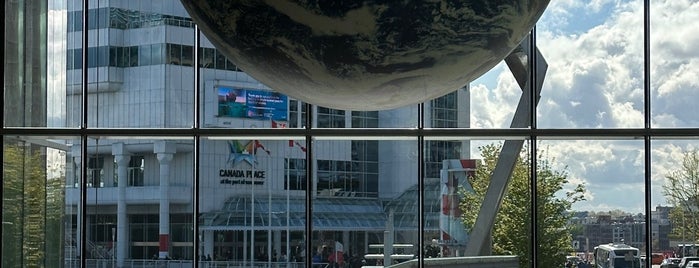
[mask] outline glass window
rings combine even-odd
[[[109,51],[110,53],[110,47],[106,46],[101,46],[97,48],[97,55],[96,53],[97,61],[97,66],[102,67],[109,66],[110,56]]]
[[[168,64],[180,65],[181,64],[182,56],[182,46],[177,44],[167,44],[168,46]]]
[[[139,66],[139,47],[137,46],[130,46],[132,47],[128,47],[129,51],[129,67],[134,67]]]
[[[214,66],[214,49],[210,48],[200,48],[199,54],[201,58],[200,61],[200,67],[203,68],[213,68]]]
[[[130,48],[128,47],[117,47],[117,63],[118,67],[129,67],[130,65]]]
[[[233,62],[228,59],[226,59],[226,65],[225,69],[231,71],[237,71],[237,67],[236,66]]]
[[[97,13],[98,17],[97,19],[98,21],[98,25],[97,25],[99,29],[104,29],[108,28],[110,16],[109,11],[111,10],[108,8],[99,8]]]
[[[93,156],[88,159],[88,169],[87,173],[88,179],[88,187],[104,187],[104,177],[105,173],[104,168],[104,157],[100,156]]]
[[[221,70],[226,70],[226,63],[227,59],[226,58],[220,51],[216,50],[215,51],[215,68]]]
[[[151,45],[143,45],[138,47],[138,56],[139,66],[144,66],[151,65],[152,54],[151,49]]]
[[[111,47],[110,45],[108,53],[109,55],[109,65],[107,66],[114,67],[119,67],[118,62],[118,50],[121,48],[117,47]]]
[[[192,47],[194,35],[172,37],[170,30],[190,32],[193,23],[178,0],[161,5],[143,1],[109,0],[83,11],[80,1],[7,1],[5,6],[3,119],[2,218],[2,267],[41,267],[56,264],[67,267],[138,267],[158,264],[152,258],[175,258],[168,264],[182,266],[309,267],[315,259],[326,266],[341,247],[351,265],[354,255],[366,258],[364,265],[381,265],[387,245],[394,244],[393,255],[428,265],[437,258],[487,254],[516,255],[521,267],[566,267],[566,261],[590,260],[596,246],[623,243],[641,256],[659,252],[683,256],[695,254],[699,215],[696,171],[699,126],[696,37],[699,6],[692,1],[551,1],[537,24],[534,38],[528,38],[506,59],[460,89],[425,102],[387,110],[342,110],[308,104],[254,78],[272,74],[248,73],[213,47]],[[265,16],[238,21],[238,30],[253,22],[288,23]],[[88,61],[82,64],[82,34],[89,34]],[[453,22],[451,4],[446,4],[438,22]],[[406,64],[378,62],[374,67],[385,70]],[[171,39],[131,38],[142,32]],[[218,262],[195,264],[200,254]],[[284,49],[298,48],[292,39],[284,39]],[[484,42],[491,46],[503,40],[499,35]],[[201,66],[194,66],[194,49],[198,49]],[[360,93],[378,97],[384,88]],[[403,17],[423,22],[420,12]],[[404,79],[419,79],[421,70],[406,75]],[[602,264],[610,254],[601,253],[596,261]],[[472,34],[481,24],[468,24]],[[492,16],[502,23],[509,16]],[[80,68],[91,68],[84,78]],[[86,11],[90,22],[81,24]],[[280,263],[285,253],[290,264]],[[202,44],[211,44],[202,33]],[[318,77],[317,83],[333,83]]]
[[[98,67],[98,63],[100,58],[100,56],[98,52],[99,47],[92,47],[88,48],[88,68],[91,68]]]
[[[99,18],[98,13],[96,9],[91,9],[89,10],[88,11],[88,28],[86,29],[92,30],[97,28],[98,24],[98,20]]]
[[[151,47],[151,64],[154,65],[164,64],[165,60],[164,53],[164,44],[152,44]]]
[[[128,186],[144,186],[145,179],[144,176],[144,171],[145,161],[143,156],[131,156],[127,170],[128,172]]]
[[[184,66],[193,66],[193,50],[192,46],[181,45],[182,51],[182,58],[181,65]]]
[[[319,128],[345,128],[345,111],[341,110],[332,109],[323,107],[318,107],[318,116],[317,123]]]

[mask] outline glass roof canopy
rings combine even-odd
[[[391,200],[383,201],[376,199],[320,197],[313,201],[312,230],[325,231],[385,231],[391,210],[393,214],[394,230],[417,230],[418,224],[418,199],[417,184],[396,198]],[[275,196],[270,197],[264,196],[254,198],[254,212],[250,201],[252,196],[236,196],[227,200],[221,210],[203,213],[201,217],[202,222],[200,228],[204,230],[280,230],[305,231],[305,200],[297,197]],[[439,230],[440,196],[440,188],[438,183],[425,184],[425,199],[431,202],[426,204],[425,209],[426,213],[425,230]]]
[[[384,202],[384,210],[387,216],[392,210],[394,219],[394,226],[395,230],[409,230],[413,231],[418,229],[419,217],[418,197],[419,195],[418,186],[414,185],[408,189],[398,197]],[[424,231],[435,231],[439,230],[439,213],[441,213],[441,190],[438,179],[433,182],[425,182],[424,187],[424,192],[425,204],[424,209],[425,221]]]
[[[293,198],[288,199],[288,204],[286,197],[277,196],[272,198],[262,197],[254,199],[254,213],[250,204],[251,196],[237,196],[226,201],[222,210],[202,214],[202,229],[207,230],[284,230],[301,231],[305,230],[305,199]],[[338,231],[348,230],[363,231],[377,231],[384,230],[387,219],[379,200],[371,199],[317,198],[313,204],[313,229],[323,231],[333,230]]]

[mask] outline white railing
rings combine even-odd
[[[247,267],[264,268],[301,268],[305,267],[305,263],[301,262],[276,262],[256,261],[251,267],[251,262],[233,261],[199,261],[199,267],[206,268],[243,268]],[[122,268],[186,268],[193,267],[193,260],[125,260]],[[86,268],[112,268],[117,267],[116,259],[86,259]],[[69,259],[64,262],[66,268],[80,267],[80,261],[77,259]],[[318,267],[325,267],[328,263],[318,264]]]

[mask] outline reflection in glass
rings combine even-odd
[[[563,219],[567,220],[566,227],[571,236],[572,243],[565,245],[569,252],[574,252],[583,260],[592,261],[592,254],[594,247],[604,244],[622,244],[642,250],[646,247],[645,187],[643,162],[637,160],[643,158],[643,142],[638,140],[544,140],[539,142],[539,186],[539,199],[549,196],[571,204],[560,207],[565,209],[557,211],[544,206],[539,216],[537,224],[543,242],[550,238],[543,235],[551,231],[545,229],[551,222]],[[546,187],[561,187],[557,192],[549,192]],[[545,184],[563,179],[566,183],[557,184]],[[595,152],[596,157],[590,157],[589,151]],[[543,251],[539,258],[546,257]],[[540,173],[547,170],[556,172]]]
[[[65,233],[70,239],[68,243],[73,250],[72,255],[66,256],[67,263],[74,265],[82,250],[87,254],[88,263],[95,265],[137,265],[141,260],[160,259],[195,260],[196,252],[193,247],[193,239],[192,174],[192,142],[187,140],[109,139],[96,139],[89,138],[87,146],[87,156],[82,158],[80,140],[74,140],[63,143],[67,150],[68,164],[66,182],[76,182],[65,189],[67,217],[72,223]],[[82,161],[86,161],[87,172],[85,208],[81,205],[80,169]],[[78,227],[85,223],[87,233],[82,233]],[[84,239],[86,249],[79,247]]]
[[[314,181],[313,198],[311,247],[314,249],[311,261],[323,264],[356,264],[365,258],[366,265],[377,265],[391,259],[390,254],[394,254],[392,261],[396,263],[413,259],[419,251],[418,228],[418,183],[416,151],[418,146],[415,141],[369,140],[316,140],[314,144],[315,170],[311,171]]]
[[[696,254],[696,195],[691,162],[696,146],[697,121],[695,52],[692,45],[697,4],[651,1],[650,87],[644,88],[642,0],[592,3],[553,1],[537,27],[537,47],[548,63],[535,121],[513,126],[511,122],[523,92],[504,61],[464,88],[421,104],[382,111],[349,111],[312,106],[279,93],[253,79],[202,36],[199,48],[194,45],[195,28],[178,0],[152,2],[109,1],[84,11],[78,1],[7,1],[5,7],[4,65],[2,267],[78,266],[85,261],[88,267],[175,265],[190,267],[193,263],[267,267],[285,260],[297,267],[324,261],[339,260],[338,249],[348,254],[343,262],[385,263],[391,251],[402,261],[420,255],[425,258],[454,257],[468,253],[463,247],[476,233],[474,224],[498,163],[508,158],[514,167],[501,207],[486,230],[489,254],[516,254],[524,267],[563,267],[566,260],[589,260],[596,245],[623,242],[645,254],[659,252],[681,256]],[[527,149],[501,152],[500,146],[513,139],[538,148],[535,160]],[[82,29],[89,29],[87,58],[83,57]],[[647,88],[653,107],[645,111],[643,94]],[[234,136],[247,131],[264,134],[257,138]],[[650,128],[642,128],[645,112],[651,112]],[[194,51],[199,51],[199,69],[194,68]],[[194,85],[194,71],[199,71],[200,84]],[[646,149],[643,138],[652,139],[652,147]],[[194,128],[195,108],[201,124]],[[84,14],[89,14],[88,25],[81,25]],[[186,137],[167,140],[156,135]],[[60,139],[48,134],[72,135]]]
[[[306,261],[305,248],[306,213],[305,200],[307,184],[306,178],[305,142],[296,140],[255,140],[233,137],[229,139],[204,139],[201,143],[204,160],[200,167],[200,226],[199,233],[202,246],[198,251],[205,260],[222,261],[229,264],[246,265],[269,265],[279,262],[302,264]]]
[[[14,267],[20,264],[29,267],[40,267],[52,263],[61,263],[64,258],[64,244],[69,241],[70,237],[66,227],[76,223],[68,216],[71,210],[64,205],[67,200],[64,190],[66,186],[67,171],[65,146],[57,142],[50,140],[33,139],[29,137],[3,137],[3,164],[2,185],[3,189],[2,222],[2,267]]]

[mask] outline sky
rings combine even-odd
[[[537,113],[538,128],[642,128],[644,123],[643,110],[643,0],[624,1],[604,0],[581,1],[577,0],[555,0],[550,3],[537,25],[537,45],[548,65]],[[699,127],[699,106],[695,104],[699,97],[699,26],[699,1],[681,0],[655,1],[651,2],[651,97],[653,126],[670,128]],[[586,200],[575,204],[574,210],[608,211],[617,209],[637,213],[644,212],[644,154],[643,140],[541,140],[538,145],[558,169],[567,171],[571,184],[583,184],[587,187]],[[506,65],[500,64],[471,84],[471,128],[508,128],[521,92]],[[699,141],[681,140],[654,140],[652,144],[652,206],[668,204],[661,191],[666,175],[677,168],[684,151],[699,149]],[[57,101],[48,108],[64,115],[65,96],[58,95],[49,99]],[[53,86],[65,85],[64,74],[51,72]],[[49,48],[49,53],[65,53],[65,44],[55,44]],[[62,18],[49,26],[65,27],[65,14],[56,14],[51,18]],[[481,142],[474,142],[471,152],[476,153]],[[48,68],[53,71],[64,68]],[[65,66],[61,61],[56,66]]]
[[[627,1],[599,0],[588,1],[557,0],[550,3],[537,25],[537,46],[548,63],[548,67],[537,112],[538,128],[640,128],[644,126],[643,0]],[[651,114],[653,127],[681,128],[699,126],[699,109],[695,103],[699,98],[699,52],[696,48],[699,43],[699,1],[667,0],[663,1],[651,1]],[[586,200],[575,204],[574,210],[608,211],[617,209],[640,214],[644,211],[644,146],[641,140],[542,140],[537,144],[555,164],[555,168],[566,171],[571,184],[583,184],[587,187]],[[506,65],[501,64],[471,83],[471,128],[508,128],[521,92]],[[683,152],[699,148],[699,141],[683,140],[654,140],[652,144],[651,207],[668,204],[661,191],[668,173],[678,168]]]

